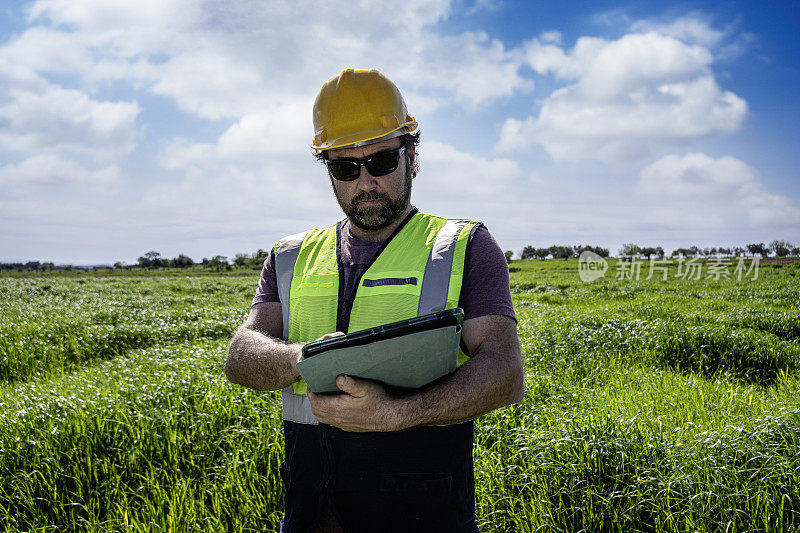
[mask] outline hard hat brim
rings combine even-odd
[[[314,150],[321,151],[342,148],[349,148],[363,146],[372,144],[393,138],[398,137],[417,130],[418,124],[413,117],[409,117],[411,120],[404,123],[397,128],[386,133],[383,132],[376,136],[354,142],[347,139],[337,139],[338,142],[316,144],[316,139],[312,142],[311,146]]]

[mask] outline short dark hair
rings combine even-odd
[[[419,167],[417,147],[420,141],[420,132],[418,131],[415,133],[406,133],[400,136],[401,143],[406,147],[406,152],[413,152],[415,157],[413,166],[411,170],[412,174],[412,178],[416,177]],[[314,157],[318,162],[323,163],[328,159],[328,150],[323,150],[314,152]]]

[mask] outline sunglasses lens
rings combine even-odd
[[[374,177],[383,176],[392,173],[397,169],[399,163],[400,155],[405,149],[404,146],[396,149],[376,153],[363,160],[351,159],[338,159],[326,161],[327,167],[332,177],[341,181],[351,181],[357,179],[360,174],[360,167],[362,163],[369,173]]]
[[[393,150],[373,154],[365,163],[365,165],[370,174],[374,176],[382,176],[390,173],[396,170],[399,162],[400,150]]]
[[[360,165],[356,162],[344,160],[331,160],[326,161],[329,172],[336,180],[349,181],[356,179],[359,175],[360,171]]]

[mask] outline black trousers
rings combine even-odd
[[[284,422],[286,459],[280,468],[286,488],[286,513],[281,527],[286,533],[311,531],[316,526],[325,505],[329,505],[344,532],[385,531],[399,531],[476,532],[474,498],[474,478],[472,458],[473,422],[444,426],[424,426],[399,432],[381,433],[350,433],[324,424],[312,425]]]

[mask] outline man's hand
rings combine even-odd
[[[392,397],[387,394],[382,386],[374,381],[356,378],[342,374],[337,377],[337,385],[343,393],[337,394],[315,394],[309,391],[308,396],[313,413],[319,421],[351,432],[394,431],[404,429],[401,423],[400,413],[396,408]]]

